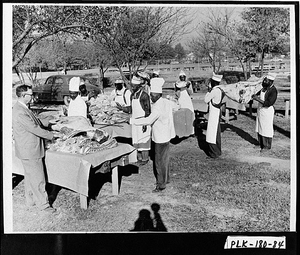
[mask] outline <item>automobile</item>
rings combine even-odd
[[[48,77],[43,85],[37,86],[33,88],[33,99],[35,104],[44,103],[63,103],[68,105],[69,97],[69,80],[74,77],[80,77],[81,81],[85,83],[88,92],[92,92],[93,94],[97,95],[101,93],[101,89],[90,79],[87,77],[79,75],[53,75]]]

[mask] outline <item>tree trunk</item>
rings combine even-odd
[[[104,66],[100,65],[99,72],[99,87],[102,91],[104,88],[103,82],[104,78],[104,74],[103,67]]]

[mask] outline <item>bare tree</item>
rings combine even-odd
[[[126,63],[130,76],[140,68],[142,59],[146,56],[155,56],[164,48],[163,45],[168,45],[175,41],[178,37],[187,32],[186,27],[191,21],[191,17],[187,16],[187,8],[157,7],[130,7],[126,6],[120,7],[102,7],[96,6],[92,8],[86,8],[86,12],[98,15],[86,15],[90,18],[86,20],[86,24],[90,26],[88,33],[92,40],[102,45],[111,55],[124,80],[127,80],[122,68]],[[160,45],[160,47],[152,47],[156,45]]]

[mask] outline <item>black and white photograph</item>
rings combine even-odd
[[[201,234],[226,234],[224,239],[232,234],[242,236],[263,233],[273,237],[272,242],[264,239],[244,242],[245,247],[238,247],[238,241],[231,241],[231,248],[286,249],[293,254],[282,234],[296,232],[296,98],[299,92],[299,39],[299,2],[221,2],[215,3],[182,1],[171,3],[112,3],[83,2],[79,3],[3,3],[3,85],[2,91],[3,113],[3,227],[5,236],[12,234],[54,234],[56,244],[48,248],[55,254],[63,254],[60,234],[117,234],[122,237],[146,235]],[[167,254],[173,254],[174,249],[161,248]]]

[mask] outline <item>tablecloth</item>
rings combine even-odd
[[[119,142],[118,146],[113,148],[104,150],[99,152],[85,155],[74,154],[51,151],[46,151],[45,158],[45,162],[47,174],[47,178],[48,182],[70,189],[79,193],[83,195],[88,196],[88,183],[89,173],[91,168],[99,165],[106,161],[112,160],[128,154],[129,154],[129,162],[136,162],[136,152],[135,148],[128,144],[120,144]],[[14,151],[13,149],[12,160],[12,172],[18,174],[24,174],[23,167],[21,162],[15,155]]]
[[[132,136],[131,125],[127,123],[117,123],[119,124],[108,126],[96,124],[94,124],[94,127],[97,128],[105,130],[110,136],[114,138],[116,137],[120,137],[131,138]]]

